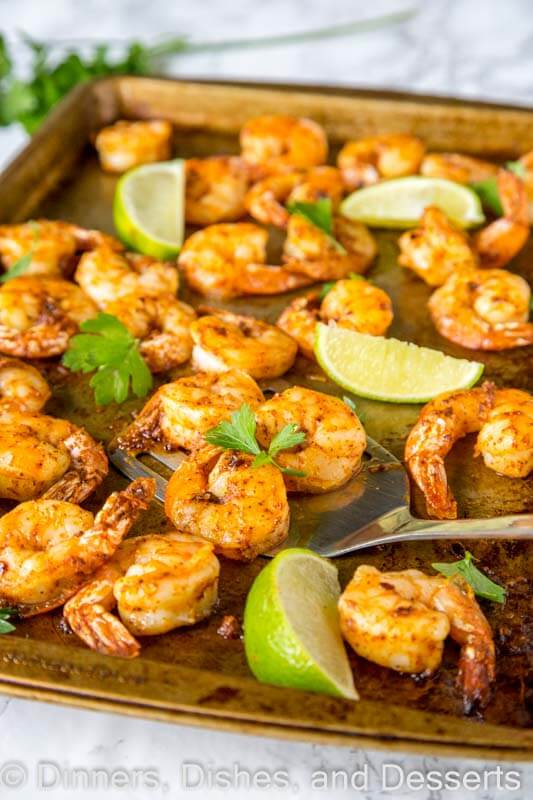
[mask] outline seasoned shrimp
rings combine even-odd
[[[132,121],[120,120],[110,126],[102,128],[95,137],[95,147],[98,153],[102,170],[113,173],[121,173],[141,164],[168,160],[172,154],[172,137],[173,131],[172,124],[166,120]]]
[[[424,154],[425,148],[420,139],[409,134],[390,134],[369,137],[361,140],[347,142],[339,152],[337,163],[343,175],[344,182],[348,188],[354,189],[376,183],[382,179],[396,178],[417,173]]]
[[[421,174],[427,177],[440,178],[463,184],[478,182],[494,176],[498,173],[498,165],[473,157],[456,153],[428,153],[423,159],[420,169]]]
[[[515,174],[506,170],[499,170],[497,177],[498,192],[504,214],[499,218],[475,234],[473,242],[482,266],[496,268],[504,266],[523,248],[529,236],[529,219],[527,195],[523,181]]]
[[[514,389],[502,389],[496,391],[494,405],[482,426],[476,442],[476,455],[481,455],[486,466],[503,475],[513,478],[526,478],[533,469],[533,397],[526,392]]]
[[[493,384],[486,382],[481,386],[470,390],[448,392],[440,395],[424,406],[417,421],[407,439],[405,449],[405,460],[413,478],[425,496],[427,511],[430,517],[441,519],[455,519],[457,515],[457,504],[448,484],[444,460],[457,440],[470,433],[478,432],[488,417],[495,400],[495,389]]]
[[[19,357],[34,358],[46,358],[62,354],[67,348],[69,340],[78,330],[81,323],[95,316],[98,309],[80,288],[63,279],[20,276],[11,280],[0,288],[0,353]]]
[[[335,212],[344,194],[344,185],[341,173],[338,169],[328,166],[314,167],[306,172],[299,172],[270,176],[256,183],[248,192],[245,199],[246,208],[252,217],[264,224],[283,228],[287,226],[290,214],[285,205],[295,202],[314,202],[324,198],[329,198],[332,202],[332,207]]]
[[[440,395],[424,407],[406,442],[405,458],[414,480],[425,495],[428,514],[441,519],[453,519],[457,517],[457,504],[448,485],[444,460],[456,441],[467,434],[479,431],[475,454],[481,454],[486,465],[501,474],[513,478],[526,478],[533,468],[533,400],[527,392],[513,389],[496,390],[492,384],[486,382],[479,388]]]
[[[287,537],[289,522],[289,509],[283,477],[277,468],[269,464],[255,468],[251,466],[255,457],[236,451],[220,451],[214,448],[207,447],[195,452],[182,462],[168,483],[165,500],[165,512],[174,525],[183,532],[199,536],[213,543],[216,553],[235,560],[248,561],[280,544]]]
[[[302,353],[309,359],[314,360],[314,345],[316,334],[316,325],[319,321],[334,323],[342,327],[373,335],[383,335],[391,324],[393,317],[392,304],[388,295],[380,288],[361,278],[357,277],[336,282],[321,302],[319,293],[313,291],[302,297],[295,298],[284,310],[278,319],[277,325],[296,340]]]
[[[357,654],[382,666],[401,672],[430,675],[439,667],[442,657],[444,642],[448,635],[461,646],[458,681],[463,691],[465,713],[469,713],[475,706],[485,707],[490,698],[491,685],[495,678],[495,649],[491,629],[477,602],[470,586],[461,578],[448,579],[441,576],[429,576],[416,569],[393,572],[381,572],[372,566],[360,565],[342,595],[338,603],[342,635]]]
[[[278,115],[266,115],[250,119],[241,129],[240,138],[242,158],[253,168],[256,177],[287,172],[325,164],[328,150],[327,138],[321,126],[309,119]]]
[[[18,359],[5,357],[0,357],[0,413],[6,409],[30,412],[37,412],[41,410],[51,396],[51,392],[46,380],[36,368]]]
[[[321,318],[321,307],[320,294],[316,292],[310,292],[303,296],[297,297],[286,306],[277,320],[276,324],[297,342],[299,350],[310,360],[315,360],[314,347],[316,335],[316,327]]]
[[[184,271],[187,282],[196,291],[205,295],[226,299],[246,295],[269,295],[282,293],[308,285],[311,281],[304,275],[294,274],[283,266],[270,266],[266,264],[266,247],[268,232],[254,224],[246,223],[213,225],[192,234],[185,242],[181,250],[178,263]]]
[[[109,303],[125,295],[137,292],[152,296],[167,295],[176,296],[178,288],[178,273],[175,265],[165,262],[160,262],[150,257],[133,253],[116,253],[107,248],[99,248],[85,254],[81,258],[74,277],[83,290],[96,304],[99,308],[104,308]]]
[[[108,472],[108,461],[102,446],[98,443],[83,429],[67,421],[36,413],[27,413],[7,407],[0,410],[0,496],[17,500],[28,500],[39,496],[78,503],[82,501],[98,487]]]
[[[234,369],[219,374],[199,372],[194,375],[180,378],[159,388],[150,399],[133,422],[118,438],[118,446],[122,449],[134,452],[149,450],[152,443],[161,442],[166,448],[192,450],[205,445],[204,434],[245,403],[256,409],[264,400],[263,394],[253,379],[247,374]]]
[[[454,274],[431,295],[428,305],[434,324],[442,336],[466,348],[495,351],[533,344],[533,323],[528,321],[531,293],[528,283],[521,276],[499,269],[478,269]]]
[[[139,655],[140,645],[135,635],[148,636],[162,634],[179,627],[195,624],[209,616],[217,599],[218,581],[220,566],[210,542],[175,532],[163,535],[151,534],[131,538],[122,542],[110,560],[99,569],[88,584],[79,590],[64,606],[64,615],[73,631],[92,649],[107,655],[130,658]],[[116,617],[112,612],[116,606],[118,613]]]
[[[2,566],[0,577],[0,604],[15,608],[23,617],[39,614],[61,605],[71,596],[111,557],[142,511],[148,507],[155,490],[154,482],[149,479],[134,480],[124,491],[112,493],[96,516],[73,503],[48,499],[24,502],[0,518],[0,562]]]
[[[246,214],[244,202],[249,182],[249,171],[244,161],[238,157],[216,156],[202,159],[189,159],[185,162],[186,180],[185,218],[188,224],[204,226],[222,222],[235,222]]]
[[[194,343],[192,357],[193,367],[200,371],[221,373],[231,369],[240,369],[256,379],[277,377],[283,374],[292,366],[297,354],[297,343],[289,336],[277,327],[252,317],[237,314],[219,309],[208,309],[209,315],[200,318],[191,325],[191,332]]]
[[[366,445],[366,434],[356,414],[340,399],[301,387],[294,386],[275,396],[260,406],[256,412],[257,426],[257,441],[266,450],[274,437],[286,424],[295,424],[306,436],[304,443],[290,450],[285,450],[276,456],[280,466],[305,473],[303,477],[285,475],[287,491],[317,493],[328,492],[343,485],[358,471]]]
[[[41,219],[18,224],[0,225],[0,260],[7,271],[22,257],[31,254],[31,260],[25,271],[24,275],[44,275],[52,277],[70,276],[80,255],[84,252],[104,245],[112,250],[119,251],[123,249],[122,244],[113,237],[96,230],[89,230],[67,222]]]
[[[104,308],[106,312],[117,317],[140,342],[140,351],[150,369],[154,373],[170,370],[189,360],[192,352],[192,339],[189,326],[196,318],[196,313],[192,307],[172,296],[151,296],[138,292],[133,292],[107,304]]]
[[[343,279],[350,273],[364,273],[377,255],[377,243],[367,227],[361,223],[341,216],[335,216],[333,222],[333,233],[336,241],[332,240],[326,233],[299,214],[291,214],[287,228],[287,236],[284,244],[283,259],[286,264],[286,268],[292,272],[305,275],[314,281]]]
[[[478,267],[478,259],[466,235],[454,226],[442,210],[436,207],[426,207],[418,228],[403,233],[399,239],[400,255],[397,263],[412,270],[430,286],[441,286],[454,273]]]
[[[321,315],[323,320],[327,322],[333,322],[341,327],[377,336],[383,335],[387,330],[392,322],[393,317],[392,304],[390,298],[385,291],[366,280],[361,278],[357,279],[338,280],[326,295],[321,306]]]

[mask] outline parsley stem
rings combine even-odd
[[[342,37],[374,30],[390,25],[402,23],[412,18],[417,12],[415,6],[407,9],[373,18],[353,21],[306,31],[260,37],[189,43],[181,37],[164,41],[147,49],[148,56],[156,58],[169,55],[184,53],[188,55],[209,52],[217,52],[234,49],[243,49],[281,46],[325,39]]]

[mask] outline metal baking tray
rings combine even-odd
[[[13,635],[0,637],[0,692],[194,725],[326,743],[404,751],[518,760],[531,758],[533,740],[526,682],[532,627],[527,579],[531,577],[531,543],[514,541],[467,543],[483,569],[508,585],[508,600],[503,609],[487,603],[485,608],[495,632],[498,651],[498,676],[493,699],[482,718],[463,718],[460,695],[456,688],[457,647],[448,643],[441,669],[434,678],[418,682],[350,655],[362,700],[357,703],[259,684],[248,672],[241,640],[225,640],[216,633],[223,614],[241,615],[250,583],[265,563],[261,558],[248,565],[223,561],[219,605],[210,621],[144,641],[141,657],[131,662],[91,653],[63,624],[61,610],[21,622]],[[167,117],[175,123],[175,155],[184,157],[236,152],[238,128],[252,115],[276,112],[312,117],[325,127],[332,145],[332,158],[343,140],[379,132],[408,131],[423,137],[429,148],[466,152],[499,160],[515,156],[533,146],[533,112],[525,109],[407,95],[340,89],[118,77],[77,87],[61,104],[1,177],[0,219],[6,223],[40,216],[65,219],[113,233],[111,208],[116,178],[101,172],[90,143],[93,131],[119,118]],[[396,233],[377,232],[381,254],[370,275],[393,298],[395,313],[392,335],[463,357],[474,355],[438,337],[424,307],[430,291],[421,280],[396,266]],[[533,506],[533,481],[513,481],[499,477],[472,458],[472,441],[458,442],[449,461],[449,476],[464,516],[487,516],[528,511]],[[132,400],[119,407],[95,408],[86,378],[69,375],[54,362],[45,367],[55,393],[46,411],[73,420],[107,443],[143,404]],[[463,552],[456,543],[427,541],[383,546],[336,560],[343,586],[358,564],[366,562],[385,569],[426,568],[433,561],[452,560]],[[420,407],[359,400],[369,435],[399,456]],[[474,356],[486,363],[486,377],[504,385],[533,389],[533,348]],[[340,393],[317,367],[301,358],[286,378],[326,392]],[[273,321],[288,297],[235,300],[227,306]],[[87,506],[97,509],[110,491],[125,484],[124,478],[113,470]],[[530,243],[512,266],[533,283],[533,247]],[[168,524],[156,505],[135,530],[163,530]],[[421,496],[413,494],[413,512],[423,517]],[[308,501],[305,519],[298,519],[299,525],[313,525]],[[315,497],[316,513],[327,499]],[[185,291],[183,296],[194,304],[200,300]],[[273,236],[272,258],[280,247]]]

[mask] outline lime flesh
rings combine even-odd
[[[439,351],[404,342],[391,338],[378,337],[320,323],[317,327],[315,354],[320,365],[334,382],[357,395],[386,402],[409,403],[425,403],[443,392],[468,388],[475,384],[482,374],[484,367],[481,363],[447,356]]]
[[[247,659],[251,670],[259,681],[276,685],[354,699],[359,699],[353,681],[353,677],[340,633],[337,606],[340,590],[336,568],[328,561],[305,549],[294,548],[283,551],[257,576],[247,597],[244,619],[244,642]]]
[[[120,237],[127,246],[139,252],[161,260],[175,258],[179,252],[183,241],[184,229],[184,195],[185,183],[184,162],[179,160],[144,165],[131,170],[121,177],[116,188],[114,202],[114,218],[115,226]]]
[[[429,206],[438,206],[458,227],[467,228],[478,226],[484,222],[484,216],[479,198],[471,188],[447,180],[420,176],[414,176],[386,181],[355,191],[344,200],[341,206],[341,213],[348,218],[359,221],[373,227],[401,229],[417,226],[425,208]]]

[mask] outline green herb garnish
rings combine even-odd
[[[284,467],[277,462],[275,458],[279,452],[302,444],[305,440],[305,433],[299,430],[296,424],[292,423],[286,425],[274,436],[267,451],[263,450],[259,445],[256,438],[256,419],[251,406],[245,403],[231,415],[230,420],[223,421],[206,433],[205,438],[209,443],[222,448],[244,452],[255,456],[252,467],[256,468],[268,464],[275,466],[286,475],[297,477],[305,477],[306,473]]]
[[[448,577],[452,577],[458,574],[467,582],[478,596],[496,603],[504,603],[506,596],[506,590],[501,586],[492,581],[477,568],[473,562],[474,558],[470,552],[466,551],[463,559],[457,562],[445,563],[433,563],[432,568]]]
[[[27,253],[19,259],[4,273],[0,277],[0,284],[4,284],[12,279],[20,276],[26,272],[32,261],[32,253]]]
[[[82,333],[71,338],[68,349],[62,358],[62,363],[73,371],[80,371],[84,373],[96,371],[90,382],[97,404],[105,405],[111,402],[124,403],[130,392],[130,388],[137,397],[144,397],[152,387],[152,375],[139,350],[139,342],[117,318],[101,311],[98,316],[81,324],[80,329]]]
[[[470,184],[471,188],[477,193],[483,205],[490,210],[497,216],[503,216],[503,209],[498,190],[496,177],[490,177]],[[524,165],[519,161],[510,161],[505,164],[505,168],[512,172],[522,179],[525,177],[526,171]]]
[[[346,250],[341,243],[336,240],[333,235],[333,216],[332,203],[330,198],[321,198],[314,202],[302,202],[296,201],[287,204],[287,210],[292,214],[297,214],[305,219],[324,233],[330,242],[339,253],[346,254]]]
[[[17,610],[12,608],[0,608],[0,634],[6,634],[14,631],[15,627],[12,623],[8,621],[11,616],[17,615]]]
[[[140,75],[163,74],[166,59],[177,56],[219,51],[279,46],[351,35],[403,22],[416,14],[416,9],[409,9],[371,19],[354,21],[313,30],[263,37],[201,42],[192,42],[185,36],[173,37],[153,45],[149,45],[136,41],[129,44],[123,56],[118,58],[111,57],[109,44],[93,44],[93,51],[88,57],[59,44],[38,42],[22,34],[22,41],[31,52],[32,60],[29,80],[20,80],[13,71],[13,61],[4,38],[0,36],[0,125],[8,125],[16,122],[22,124],[28,133],[34,133],[53,106],[73,87],[95,78],[116,75]]]

